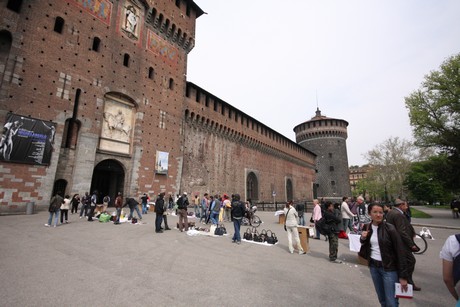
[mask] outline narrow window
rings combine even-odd
[[[214,111],[218,112],[217,111],[218,109],[218,104],[215,100],[214,103],[214,109],[213,107]]]
[[[130,58],[129,54],[126,54],[125,52],[124,57],[123,64],[125,67],[129,67]]]
[[[209,96],[206,95],[205,98],[205,106],[208,107],[209,107]]]
[[[196,93],[196,102],[200,103],[198,102],[200,102],[201,95],[200,91],[197,90]]]
[[[188,16],[190,16],[190,6],[188,2],[187,1],[186,14]]]
[[[55,20],[54,31],[61,34],[63,30],[64,24],[64,19],[58,16]]]
[[[331,172],[334,171],[334,166],[330,166],[330,170]]]
[[[171,77],[169,80],[169,89],[172,90],[174,89],[174,81]]]
[[[0,33],[0,65],[6,65],[6,63],[10,53],[12,42],[12,38],[11,33],[5,30],[1,30]]]
[[[180,3],[181,1],[180,0],[176,0],[175,3],[178,8],[180,8]]]
[[[332,153],[328,153],[330,159],[331,157],[332,159]]]
[[[92,50],[96,52],[99,52],[100,45],[101,41],[98,37],[94,37],[93,39]]]
[[[17,13],[20,13],[20,11],[22,4],[22,0],[9,0],[7,4],[7,8]]]
[[[161,129],[165,129],[165,124],[166,112],[160,110],[159,124],[159,128]]]
[[[331,186],[335,186],[335,181],[331,181]]]
[[[150,67],[149,70],[148,74],[148,78],[153,80],[154,78],[154,71],[153,67]]]

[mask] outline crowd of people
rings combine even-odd
[[[414,291],[421,291],[420,287],[414,283],[413,276],[416,260],[413,254],[418,248],[414,241],[415,231],[410,222],[410,209],[406,201],[397,198],[392,205],[376,203],[366,204],[364,198],[360,196],[355,199],[343,197],[341,204],[315,199],[310,222],[314,223],[316,232],[313,239],[320,239],[322,234],[329,243],[329,260],[333,263],[342,263],[338,258],[338,240],[340,232],[360,234],[361,249],[359,255],[368,261],[369,270],[379,302],[383,306],[398,306],[398,299],[395,295],[395,283],[399,283],[403,292],[407,291],[409,283]],[[250,201],[242,201],[240,195],[210,195],[206,193],[200,198],[197,194],[190,205],[186,191],[177,197],[174,201],[171,194],[167,200],[163,191],[155,200],[155,233],[161,233],[165,230],[171,230],[167,220],[168,212],[176,212],[179,219],[178,230],[183,233],[189,226],[188,219],[191,215],[199,219],[200,223],[217,225],[223,222],[234,222],[233,243],[241,244],[240,230],[243,217],[250,211],[251,205]],[[48,222],[44,225],[49,227],[54,224],[55,228],[58,224],[59,216],[61,224],[68,223],[68,210],[72,214],[77,214],[80,206],[80,218],[86,217],[88,221],[93,221],[94,211],[97,206],[98,194],[96,190],[90,195],[87,191],[81,199],[79,194],[61,196],[60,192],[56,193],[50,201]],[[299,254],[306,254],[301,245],[297,227],[305,225],[306,204],[295,204],[288,200],[284,209],[286,231],[288,240],[288,251],[293,254],[296,249]],[[455,287],[456,281],[452,273],[454,260],[460,253],[460,237],[448,237],[440,256],[443,260],[443,275],[445,283],[454,298],[459,299]],[[133,219],[135,210],[140,221],[143,214],[147,214],[150,199],[145,192],[138,200],[129,197],[124,199],[119,192],[114,202],[116,216],[113,224],[119,224],[122,208],[128,205],[130,212],[127,220]],[[106,196],[103,201],[103,211],[111,200]],[[326,233],[321,225],[322,221],[329,225]],[[193,208],[193,212],[188,212],[189,205]],[[138,210],[141,203],[142,213]]]
[[[329,260],[334,263],[342,263],[337,257],[339,234],[344,233],[347,239],[346,232],[360,234],[361,249],[359,255],[368,261],[370,272],[379,301],[382,306],[398,306],[398,299],[395,295],[395,283],[400,283],[402,291],[406,291],[411,283],[413,291],[421,291],[420,287],[415,284],[412,278],[416,262],[413,252],[420,250],[414,242],[415,231],[410,221],[411,214],[407,202],[397,198],[392,205],[376,203],[367,204],[361,195],[355,199],[342,198],[342,204],[333,202],[315,199],[311,220],[315,225],[316,234],[314,238],[319,240],[322,233],[329,242]],[[324,222],[328,227],[324,227]]]

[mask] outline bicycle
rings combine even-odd
[[[422,254],[426,251],[428,247],[426,239],[422,236],[418,234],[416,234],[415,237],[414,242],[419,249],[419,251],[415,252],[412,253],[416,254]],[[420,242],[416,242],[417,239]]]
[[[252,208],[247,211],[246,211],[245,215],[242,219],[242,225],[245,226],[249,226],[258,227],[262,222],[260,218],[258,216],[254,214],[257,210],[257,208],[258,207],[254,206]]]

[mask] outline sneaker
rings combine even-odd
[[[343,262],[340,260],[336,259],[330,262],[340,264]]]
[[[46,227],[50,227],[50,225],[48,224],[43,225]]]
[[[236,244],[240,245],[241,243],[241,241],[237,241]]]
[[[290,250],[290,254],[293,254],[295,252],[291,251]]]
[[[300,253],[299,251],[299,255],[302,255],[307,253],[305,251],[301,251]]]
[[[58,227],[56,226],[58,225],[54,225],[54,228]]]
[[[232,240],[232,243],[236,243],[236,240]]]

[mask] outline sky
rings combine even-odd
[[[187,79],[295,142],[294,127],[314,117],[317,106],[326,117],[344,119],[349,123],[348,130],[347,148],[349,165],[362,165],[366,163],[365,154],[391,137],[412,140],[412,131],[404,99],[420,87],[426,75],[435,70],[449,57],[460,52],[460,1],[454,0],[346,0],[194,0],[205,13],[197,19],[194,47],[188,57]]]

